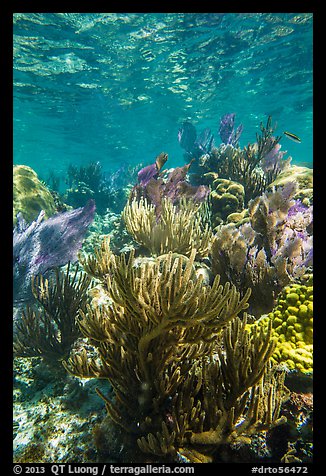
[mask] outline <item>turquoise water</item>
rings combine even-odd
[[[14,20],[14,163],[32,166],[42,177],[52,170],[64,176],[69,164],[85,165],[92,161],[100,161],[104,170],[114,170],[123,164],[151,163],[162,150],[169,154],[169,166],[184,165],[183,151],[177,140],[178,127],[185,120],[190,120],[199,131],[209,126],[218,138],[219,118],[226,113],[236,113],[236,124],[242,123],[245,127],[240,141],[240,147],[254,141],[261,121],[265,123],[269,114],[278,125],[277,134],[287,130],[298,135],[302,141],[299,145],[283,137],[281,150],[287,150],[292,157],[292,164],[312,166],[312,39],[313,19],[311,13],[36,13],[15,13]]]

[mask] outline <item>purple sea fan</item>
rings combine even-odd
[[[148,184],[152,178],[157,179],[159,173],[161,169],[164,165],[168,158],[168,154],[165,153],[165,152],[161,152],[156,158],[155,163],[149,165],[141,169],[138,173],[138,181],[140,185],[140,186],[144,187],[148,185]]]
[[[235,132],[234,130],[235,114],[233,113],[223,115],[220,121],[219,133],[222,143],[231,145],[235,147],[238,146],[238,143],[243,130],[243,126],[241,123],[238,127]]]
[[[197,150],[199,151],[200,155],[208,153],[210,153],[212,149],[214,146],[214,137],[209,128],[205,128],[201,133],[196,140],[194,145]]]
[[[17,225],[13,232],[13,277],[14,299],[16,303],[29,299],[30,295],[30,288],[31,276],[39,274],[43,274],[51,268],[64,265],[69,261],[73,262],[77,260],[77,253],[81,246],[87,230],[94,218],[95,212],[95,204],[94,200],[89,200],[87,204],[83,207],[66,212],[57,214],[43,221],[45,212],[41,211],[37,219],[28,225],[19,214],[17,218]]]
[[[147,166],[141,169],[138,173],[138,181],[141,186],[146,186],[152,178],[157,178],[159,172],[155,163]]]

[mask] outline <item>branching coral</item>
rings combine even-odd
[[[275,346],[270,340],[271,329],[264,333],[249,334],[245,329],[247,321],[236,318],[225,329],[222,334],[224,348],[215,359],[204,359],[195,362],[189,371],[189,375],[178,388],[178,392],[172,399],[171,425],[162,422],[162,430],[138,439],[139,447],[145,452],[157,454],[169,453],[186,456],[191,462],[209,462],[221,444],[237,442],[248,443],[253,433],[270,428],[283,422],[284,418],[280,416],[280,408],[282,401],[284,375],[271,370],[267,362]]]
[[[260,134],[256,133],[256,143],[247,145],[242,150],[237,145],[237,139],[238,133],[230,129],[231,133],[229,137],[228,127],[224,139],[226,142],[217,147],[213,147],[207,152],[202,154],[195,166],[196,170],[196,176],[195,180],[203,180],[203,176],[208,180],[213,177],[213,173],[220,178],[231,180],[240,184],[244,187],[244,202],[246,206],[250,200],[260,195],[265,191],[269,184],[273,182],[280,173],[290,165],[291,158],[283,159],[285,152],[281,152],[279,143],[281,136],[272,136],[275,128],[272,124],[271,116],[269,117],[265,127],[261,122],[260,127]]]
[[[128,198],[129,190],[136,174],[136,169],[123,163],[117,171],[103,173],[102,166],[99,162],[92,162],[86,166],[82,166],[78,167],[70,164],[67,170],[67,177],[66,182],[69,188],[65,192],[63,197],[65,202],[75,207],[83,205],[88,199],[92,199],[96,202],[97,212],[103,214],[110,208],[119,214]]]
[[[189,256],[192,248],[196,248],[198,256],[207,256],[210,245],[211,236],[212,236],[209,225],[206,221],[205,210],[205,205],[189,201],[182,200],[177,208],[170,199],[166,198],[161,201],[161,213],[158,219],[156,215],[156,208],[145,199],[141,198],[140,200],[134,199],[125,206],[122,215],[127,230],[133,237],[136,241],[144,246],[154,255],[159,255],[164,254],[170,251],[180,253]]]
[[[87,293],[91,280],[86,274],[81,274],[77,280],[78,266],[72,276],[70,276],[70,264],[68,264],[66,274],[61,273],[57,267],[54,271],[55,279],[46,279],[40,275],[32,280],[32,292],[42,310],[35,310],[28,305],[21,318],[15,325],[14,346],[14,351],[17,356],[24,357],[40,356],[51,362],[61,360],[67,357],[73,344],[81,334],[76,321],[78,313],[85,308],[88,301]]]
[[[283,390],[282,376],[272,373],[268,363],[275,346],[271,339],[271,327],[249,334],[246,329],[246,315],[242,321],[236,316],[248,307],[249,289],[242,298],[236,288],[227,283],[222,287],[218,275],[211,286],[204,284],[201,276],[197,277],[194,266],[196,250],[192,249],[189,258],[171,253],[160,256],[153,261],[144,261],[141,266],[136,266],[133,251],[127,262],[123,255],[119,257],[111,254],[107,239],[95,257],[84,262],[84,267],[100,280],[103,289],[112,303],[81,311],[80,327],[83,334],[97,346],[101,361],[89,357],[85,351],[71,356],[64,364],[67,370],[80,376],[108,379],[114,389],[115,402],[99,392],[106,403],[108,413],[114,422],[133,435],[142,451],[177,460],[179,455],[185,455],[189,461],[209,461],[220,444],[235,441],[247,441],[251,433],[278,423]]]

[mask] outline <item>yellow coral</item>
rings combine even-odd
[[[13,166],[13,214],[14,226],[16,223],[16,217],[19,211],[22,213],[24,219],[28,222],[35,220],[42,209],[45,211],[45,218],[48,218],[56,212],[55,201],[48,189],[42,184],[34,170],[27,166],[21,165]]]
[[[277,305],[271,313],[270,313],[251,326],[265,326],[271,318],[274,333],[273,334],[277,340],[277,344],[271,360],[277,363],[283,363],[290,370],[296,370],[306,374],[313,372],[313,285],[294,284],[285,287],[279,297]]]

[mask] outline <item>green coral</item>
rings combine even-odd
[[[21,165],[17,165],[13,167],[13,217],[14,225],[16,224],[17,214],[21,211],[23,218],[28,222],[35,220],[42,209],[45,213],[45,218],[48,218],[56,212],[56,207],[54,199],[50,192],[42,183],[33,169],[27,166]]]
[[[298,284],[294,283],[285,287],[280,295],[275,309],[254,325],[266,325],[271,318],[274,333],[273,334],[277,341],[276,347],[271,359],[276,363],[283,363],[290,370],[296,370],[305,374],[313,373],[313,288],[312,279],[306,284]]]

